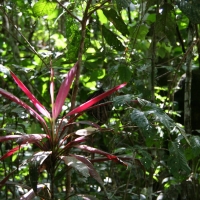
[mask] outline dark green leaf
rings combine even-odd
[[[199,24],[200,22],[200,11],[199,13],[200,7],[200,1],[198,0],[188,1],[184,0],[180,0],[177,2],[178,6],[183,13],[195,24]]]
[[[115,0],[115,1],[117,5],[118,10],[121,11],[123,9],[128,8],[131,2],[130,0]]]
[[[34,155],[31,159],[29,163],[29,174],[31,185],[35,193],[37,194],[37,188],[38,180],[40,172],[40,165],[42,165],[45,160],[51,153],[51,151],[46,151],[48,152],[39,152]]]
[[[122,33],[124,36],[129,35],[129,32],[127,28],[127,25],[126,25],[121,17],[121,15],[120,17],[114,9],[106,10],[105,8],[103,11],[104,14],[111,23],[112,21],[112,23],[118,31]]]
[[[150,125],[149,121],[145,115],[144,112],[137,109],[134,109],[132,113],[131,114],[131,118],[132,122],[144,131],[146,132],[151,130],[152,128],[151,123]]]
[[[117,96],[113,99],[114,105],[115,106],[119,106],[126,105],[128,102],[128,104],[132,101],[134,96],[129,94],[125,95]]]
[[[120,65],[118,69],[119,77],[122,82],[129,82],[132,76],[132,73],[129,67],[124,65]]]
[[[188,165],[186,158],[183,152],[183,150],[177,142],[171,142],[169,149],[170,153],[169,160],[168,158],[168,162],[170,169],[171,173],[175,176],[177,176],[180,174],[180,170],[183,174],[184,172],[187,176],[189,174],[191,170],[189,166]]]
[[[102,29],[103,36],[108,44],[115,49],[119,51],[124,51],[125,49],[125,48],[117,37],[117,35],[113,33],[113,32],[108,29],[107,29],[103,24]]]

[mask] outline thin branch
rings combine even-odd
[[[107,0],[103,2],[102,3],[100,6],[98,6],[88,13],[88,17],[90,17],[94,12],[103,7],[106,3],[110,2],[110,0]]]
[[[65,7],[62,3],[57,0],[56,1],[69,15],[70,15],[79,22],[81,23],[81,20],[77,17]]]
[[[26,42],[28,45],[29,49],[33,52],[39,57],[46,67],[48,67],[48,65],[47,64],[41,56],[34,48],[22,33],[17,26],[17,25],[14,24],[14,23],[9,17],[5,11],[1,6],[0,9],[1,11],[2,9],[3,14],[7,17],[9,21],[13,26],[15,30],[19,33]]]

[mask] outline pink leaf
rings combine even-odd
[[[87,138],[84,136],[80,136],[82,137],[79,137],[68,143],[67,144],[65,147],[65,149],[70,148],[71,148],[75,145],[79,144],[86,141]]]
[[[9,135],[5,136],[0,136],[0,142],[3,142],[9,140],[13,140],[21,137],[21,135]]]
[[[20,197],[20,200],[30,200],[34,199],[34,198],[36,195],[33,189],[30,190],[26,193]],[[38,184],[37,187],[37,193],[38,193],[42,190],[44,190],[44,194],[46,194],[46,195],[49,200],[50,196],[47,186],[43,184]]]
[[[54,107],[53,118],[56,119],[60,113],[62,109],[62,107],[67,96],[70,89],[70,87],[74,78],[76,74],[78,63],[76,63],[73,68],[69,71],[65,78],[65,79],[60,87],[58,94],[56,98],[55,104]]]
[[[17,144],[22,145],[20,144],[33,143],[38,142],[42,140],[44,138],[48,138],[49,136],[45,134],[27,134],[25,135],[24,135],[17,139]]]
[[[51,71],[50,82],[50,92],[51,100],[52,108],[52,112],[53,114],[54,106],[54,72],[52,67],[51,69],[50,73]]]
[[[25,147],[27,145],[19,145],[21,146],[17,146],[9,151],[0,158],[0,161],[3,160],[8,157],[12,155],[16,152],[22,147]]]
[[[0,94],[1,94],[5,97],[11,100],[19,105],[23,107],[27,110],[28,110],[30,114],[34,116],[44,127],[44,128],[47,127],[45,120],[32,108],[29,106],[24,102],[12,94],[8,92],[1,88],[0,89]]]
[[[82,112],[87,109],[91,107],[91,106],[95,104],[106,97],[110,95],[114,92],[120,89],[126,85],[126,83],[119,85],[111,89],[106,92],[105,92],[102,94],[101,94],[94,98],[84,103],[71,111],[66,115],[68,116],[78,113]]]
[[[39,112],[48,118],[52,118],[50,116],[50,114],[45,108],[36,98],[28,89],[15,74],[11,71],[10,70],[11,76],[12,76],[14,80],[20,88],[27,96],[32,102],[36,108],[37,108]]]

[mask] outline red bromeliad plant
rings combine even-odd
[[[42,127],[43,133],[38,133],[18,135],[17,134],[13,135],[0,136],[0,142],[11,140],[16,140],[17,146],[10,150],[0,158],[0,161],[10,156],[29,143],[33,143],[39,147],[41,151],[34,154],[30,160],[29,158],[29,171],[31,186],[36,194],[42,187],[38,183],[39,173],[45,169],[47,170],[51,178],[51,182],[53,182],[55,172],[62,159],[67,166],[74,167],[81,172],[91,175],[94,178],[103,186],[103,182],[89,159],[81,155],[70,154],[70,150],[75,147],[81,151],[85,151],[93,154],[95,153],[101,155],[104,160],[111,160],[125,165],[125,163],[116,156],[81,143],[86,142],[88,135],[101,128],[97,124],[85,121],[81,122],[77,122],[75,121],[80,114],[91,107],[98,102],[126,85],[126,83],[119,85],[88,101],[67,113],[61,120],[57,120],[62,110],[64,103],[76,74],[78,64],[76,63],[73,68],[69,71],[59,89],[56,99],[54,101],[54,73],[51,67],[50,86],[50,93],[52,108],[51,114],[37,99],[20,80],[11,70],[10,73],[12,77],[21,90],[25,93],[36,109],[34,109],[24,102],[12,94],[0,88],[0,94],[23,107],[33,116],[38,120]],[[94,127],[94,128],[79,130],[71,133],[68,131],[72,125],[78,123],[87,124]],[[8,174],[0,183],[1,188],[9,178]],[[31,199],[32,193],[23,195],[24,198]],[[64,123],[64,118],[68,118],[67,122]],[[51,189],[53,191],[53,185]]]

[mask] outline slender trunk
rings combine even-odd
[[[188,48],[190,48],[190,52],[189,50],[186,59],[186,73],[185,86],[184,103],[184,122],[185,130],[187,134],[191,134],[192,130],[191,123],[191,92],[192,74],[192,69],[191,65],[193,52],[193,48],[191,48],[193,40],[194,34],[194,30],[192,24],[190,24],[188,30]]]
[[[89,9],[92,2],[92,0],[88,0],[83,17],[81,23],[82,28],[81,31],[81,38],[79,47],[78,60],[78,65],[75,82],[74,81],[74,86],[73,93],[71,99],[71,110],[75,108],[76,97],[77,97],[79,85],[80,74],[81,72],[82,58],[84,51],[84,46],[86,33],[87,21],[89,17],[88,16]],[[66,198],[69,199],[71,190],[71,168],[67,166],[66,183]],[[71,132],[73,127],[70,127],[69,130],[69,132]]]

